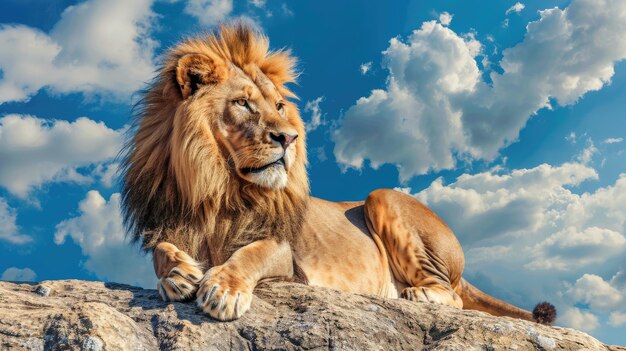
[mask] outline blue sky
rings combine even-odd
[[[314,2],[206,0],[153,1],[91,0],[79,1],[7,0],[0,3],[0,251],[0,275],[6,280],[85,279],[111,280],[150,287],[156,283],[149,259],[126,244],[120,218],[115,160],[137,91],[150,79],[163,51],[182,38],[209,29],[220,21],[243,17],[266,32],[273,48],[289,47],[300,60],[301,77],[293,89],[298,94],[302,116],[307,123],[312,195],[332,200],[356,200],[381,187],[398,188],[428,204],[448,222],[462,242],[466,255],[466,277],[485,291],[528,309],[541,299],[554,302],[560,310],[559,324],[582,329],[608,343],[626,344],[626,180],[626,122],[626,4],[619,0],[525,1],[476,1]]]

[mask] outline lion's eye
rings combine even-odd
[[[234,103],[246,109],[251,113],[255,113],[254,112],[249,103],[247,99],[243,98],[238,99],[234,100]]]
[[[280,112],[282,112],[283,109],[285,104],[282,102],[278,102],[276,105],[276,109]]]

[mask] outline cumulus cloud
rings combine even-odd
[[[614,312],[610,314],[609,320],[609,324],[613,326],[614,327],[619,327],[625,324],[626,324],[626,313],[618,312]]]
[[[505,260],[507,256],[510,252],[512,248],[510,246],[500,245],[495,246],[481,247],[477,247],[469,249],[465,254],[467,260],[477,264],[484,262],[492,262],[500,260]]]
[[[406,39],[392,38],[389,46],[383,53],[385,65],[389,73],[385,89],[376,89],[349,108],[334,135],[336,160],[345,168],[362,168],[366,159],[374,169],[383,164],[396,164],[403,182],[415,175],[439,170],[455,168],[458,158],[494,160],[501,148],[515,142],[528,119],[541,109],[574,104],[588,92],[599,90],[610,82],[616,62],[626,58],[626,37],[620,34],[626,31],[626,3],[618,0],[575,0],[565,9],[554,8],[540,11],[540,19],[528,24],[524,39],[514,47],[504,50],[500,64],[501,72],[479,70],[476,60],[482,51],[482,45],[471,35],[459,35],[436,21],[426,22]],[[488,74],[489,83],[482,78]]]
[[[609,316],[609,325],[615,327],[619,327],[626,324],[626,275],[624,270],[622,269],[613,276],[608,282],[611,287],[615,289],[622,294],[621,299],[622,303],[621,310],[616,310],[612,312]]]
[[[439,21],[443,26],[447,26],[451,23],[453,16],[453,15],[447,12],[442,12],[439,16]]]
[[[266,2],[265,0],[249,0],[250,3],[256,7],[261,8],[263,8],[265,6]]]
[[[625,139],[621,138],[608,138],[604,140],[603,143],[608,144],[612,144],[624,142],[622,141]]]
[[[152,75],[155,68],[153,57],[156,44],[149,36],[155,16],[151,9],[152,0],[125,1],[121,0],[90,0],[65,8],[60,19],[48,33],[22,25],[0,25],[0,47],[11,48],[0,53],[0,103],[27,100],[41,89],[46,87],[51,93],[60,94],[80,92],[89,96],[96,95],[121,99],[126,98],[144,84]]]
[[[327,156],[325,150],[326,149],[322,146],[321,146],[314,149],[314,154],[319,162],[323,162],[327,160]]]
[[[569,227],[554,234],[534,247],[538,260],[529,263],[527,267],[533,269],[548,269],[566,270],[596,262],[602,262],[607,259],[623,253],[626,246],[626,240],[621,233],[609,229],[594,227],[586,228],[580,231],[574,227]]]
[[[90,183],[94,177],[88,172],[80,171],[86,167],[104,164],[111,161],[118,154],[123,142],[123,130],[112,130],[102,122],[98,122],[82,117],[73,122],[61,120],[46,120],[32,116],[11,114],[0,118],[0,157],[2,164],[0,171],[0,185],[16,196],[26,198],[32,190],[48,182],[65,182]],[[105,170],[113,166],[105,166],[102,175],[104,181],[112,175]]]
[[[587,145],[577,157],[578,161],[584,164],[587,164],[591,162],[594,156],[594,155],[598,154],[599,151],[591,139],[587,139]]]
[[[569,295],[577,302],[587,304],[593,309],[601,311],[608,312],[620,307],[623,299],[622,293],[601,277],[593,274],[585,274],[574,283],[574,284],[568,288],[567,293]]]
[[[478,245],[481,240],[490,241],[495,238],[536,231],[547,225],[551,226],[558,217],[550,218],[551,210],[561,203],[566,204],[578,197],[566,187],[578,185],[586,180],[598,178],[594,169],[575,163],[567,163],[556,167],[545,164],[529,169],[519,169],[506,174],[499,174],[496,170],[472,175],[466,174],[459,176],[454,183],[445,186],[441,178],[437,179],[427,188],[415,195],[420,200],[428,204],[454,228],[458,228],[458,235],[470,245]]]
[[[100,183],[105,187],[109,188],[115,185],[117,181],[118,172],[119,168],[119,163],[103,163],[98,164],[92,173],[95,176],[100,179]]]
[[[459,176],[456,181],[446,186],[441,178],[436,180],[427,188],[414,196],[431,207],[450,224],[468,250],[469,256],[480,256],[482,262],[490,258],[484,252],[503,252],[511,246],[516,248],[507,258],[518,256],[520,266],[526,270],[557,270],[570,271],[622,255],[626,257],[626,240],[623,234],[626,217],[623,209],[626,204],[626,174],[621,175],[614,185],[601,188],[591,193],[576,194],[571,189],[586,180],[597,179],[597,174],[594,169],[579,163],[567,163],[560,166],[541,165],[530,169],[519,169],[500,175],[497,170],[470,175],[466,174]]]
[[[566,309],[559,318],[559,322],[563,323],[565,325],[582,331],[591,332],[595,330],[599,325],[599,321],[597,316],[590,312],[586,311],[581,311],[579,308],[573,307]]]
[[[286,3],[283,3],[281,6],[281,8],[283,12],[284,15],[290,17],[294,15],[294,12],[288,7]]]
[[[184,8],[184,12],[198,19],[201,24],[208,26],[212,26],[218,24],[229,16],[233,10],[233,0],[188,0]],[[262,7],[266,3],[262,0],[250,0],[255,6]]]
[[[571,143],[576,143],[577,137],[576,133],[572,131],[572,132],[565,137],[565,141],[566,140]]]
[[[362,75],[365,75],[371,70],[372,66],[372,62],[370,61],[365,63],[364,63],[359,66],[360,70]]]
[[[522,3],[518,2],[511,6],[505,13],[505,15],[508,15],[512,13],[520,13],[525,7],[526,6]]]
[[[150,288],[154,288],[156,281],[150,258],[141,254],[139,248],[129,245],[122,223],[122,218],[120,208],[120,193],[114,193],[107,202],[98,191],[88,191],[86,198],[79,203],[79,212],[78,216],[65,220],[57,224],[53,241],[58,245],[63,244],[68,237],[81,248],[82,252],[87,258],[83,265],[87,270],[94,273],[99,279],[124,283]]]
[[[370,160],[371,166],[376,168],[386,162],[398,165],[401,179],[405,180],[418,173],[424,173],[431,169],[452,168],[455,160],[447,147],[441,147],[440,143],[462,148],[463,134],[460,121],[460,114],[452,111],[447,95],[473,91],[480,74],[473,58],[480,50],[480,44],[471,38],[465,39],[457,36],[453,31],[433,21],[424,23],[420,30],[413,32],[406,44],[397,38],[391,39],[389,48],[384,52],[386,65],[390,72],[387,90],[374,89],[369,97],[362,97],[347,111],[339,129],[334,132],[335,147],[334,152],[339,163],[345,166],[360,168],[366,158]],[[430,42],[440,44],[439,49],[430,48]]]
[[[615,286],[619,289],[626,289],[626,275],[625,271],[621,269],[621,270],[616,273],[611,279],[610,281],[611,285]]]
[[[15,210],[9,206],[5,199],[0,197],[0,239],[12,244],[23,244],[31,242],[33,240],[30,236],[19,233],[19,228],[16,223],[17,214]]]
[[[0,278],[0,280],[11,281],[23,281],[30,282],[35,281],[37,275],[32,269],[28,268],[24,268],[10,267],[3,272]]]
[[[626,313],[626,276],[623,271],[626,260],[626,212],[626,174],[621,174],[615,183],[591,192],[575,193],[576,188],[584,182],[598,179],[595,169],[581,163],[566,163],[558,166],[544,164],[528,169],[507,170],[499,168],[476,174],[463,174],[450,184],[445,184],[441,177],[413,196],[429,206],[449,224],[463,245],[466,256],[466,273],[471,277],[481,273],[489,277],[489,285],[501,287],[500,297],[529,309],[540,300],[552,301],[564,312],[559,323],[589,331],[601,324],[598,315],[608,319],[611,326],[619,323],[622,313]],[[610,279],[602,278],[608,273],[615,275]],[[608,316],[609,312],[616,312],[612,318]]]
[[[313,100],[309,101],[305,104],[304,113],[310,113],[310,118],[305,127],[307,132],[313,131],[319,127],[319,126],[324,124],[322,111],[319,104],[323,101],[325,97],[321,96]]]

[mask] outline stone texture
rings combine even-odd
[[[168,303],[161,301],[156,291],[112,283],[65,280],[42,282],[38,284],[0,282],[0,350],[303,350],[600,350],[626,351],[623,347],[605,345],[584,333],[571,329],[543,326],[515,319],[494,317],[480,312],[459,310],[449,307],[341,293],[336,291],[288,283],[275,283],[257,288],[251,310],[242,319],[232,322],[217,322],[201,314],[192,303]]]

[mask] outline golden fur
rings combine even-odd
[[[268,39],[242,25],[222,27],[219,33],[187,40],[170,50],[159,74],[139,104],[134,135],[126,147],[125,160],[123,164],[123,195],[125,222],[137,240],[142,240],[145,250],[151,250],[161,241],[175,242],[178,247],[187,252],[195,259],[215,265],[223,262],[237,248],[244,244],[267,237],[290,240],[299,229],[308,194],[308,181],[306,173],[306,150],[304,140],[304,127],[295,105],[287,102],[289,121],[298,132],[300,141],[296,146],[296,163],[290,171],[287,187],[278,191],[250,185],[234,175],[227,151],[215,139],[218,119],[213,110],[199,101],[185,101],[175,78],[179,61],[188,54],[202,54],[214,60],[216,66],[225,76],[230,61],[251,77],[257,76],[256,67],[269,78],[284,97],[295,97],[284,85],[296,79],[295,61],[287,51],[269,51]]]
[[[237,319],[249,308],[254,288],[261,280],[300,277],[311,284],[357,293],[366,293],[482,310],[497,315],[505,315],[549,323],[554,319],[553,306],[544,304],[535,315],[505,303],[481,292],[462,279],[464,256],[458,241],[445,223],[429,209],[410,196],[386,189],[374,190],[365,201],[334,203],[310,197],[306,168],[305,130],[296,106],[285,99],[295,95],[284,85],[295,80],[294,60],[287,51],[270,51],[267,38],[242,25],[222,26],[219,32],[187,40],[170,50],[160,72],[138,107],[137,121],[126,149],[123,171],[123,205],[126,223],[136,240],[141,240],[145,249],[152,251],[159,292],[165,300],[182,300],[195,297],[201,310],[220,320]]]

